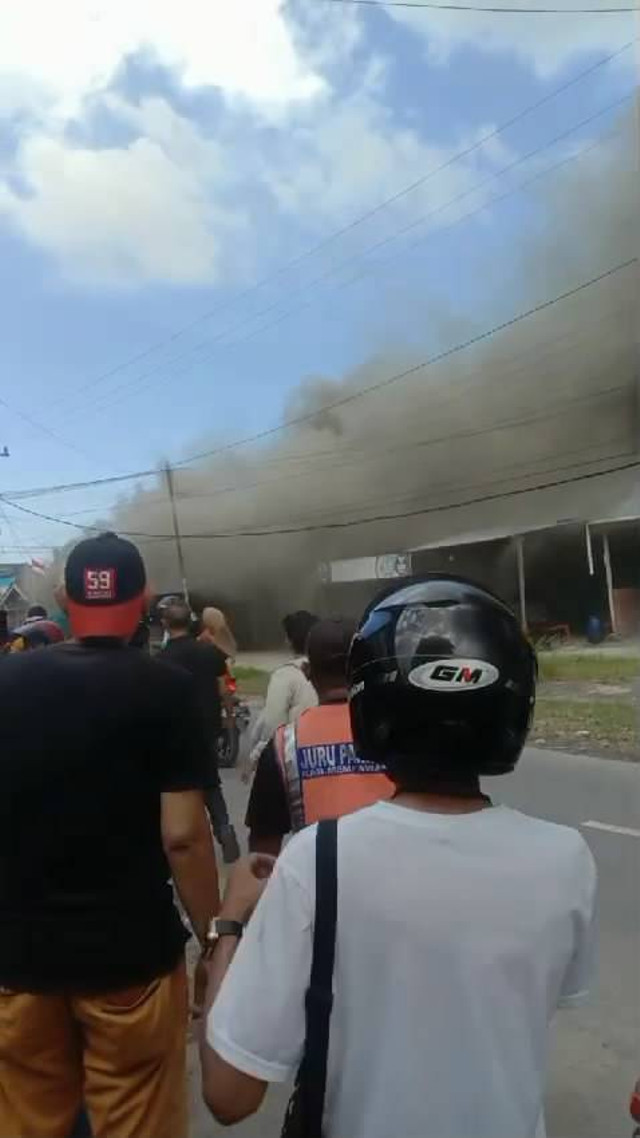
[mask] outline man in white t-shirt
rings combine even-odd
[[[529,1138],[544,1134],[543,1099],[550,1022],[558,1007],[579,1001],[589,985],[596,880],[592,856],[579,833],[491,803],[480,791],[479,776],[512,771],[524,745],[534,701],[535,659],[510,610],[485,591],[458,579],[430,578],[404,586],[369,609],[353,644],[350,662],[352,724],[356,749],[364,761],[382,761],[398,787],[396,797],[341,820],[338,827],[338,920],[324,1127],[325,1138]],[[206,1038],[202,1047],[204,1095],[213,1113],[222,1123],[236,1122],[258,1109],[269,1083],[290,1080],[301,1060],[305,1030],[305,994],[309,982],[315,902],[315,827],[296,836],[279,860],[238,950],[238,937],[264,886],[269,863],[243,864],[231,882],[220,914],[223,923],[213,931]]]

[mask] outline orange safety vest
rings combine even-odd
[[[277,728],[275,748],[287,791],[293,831],[297,831],[324,818],[340,817],[391,796],[395,789],[380,765],[359,759],[354,750],[348,704],[344,702],[317,706],[304,711],[295,723]]]

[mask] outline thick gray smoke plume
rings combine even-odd
[[[301,383],[284,414],[287,419],[316,411],[311,420],[252,450],[245,447],[175,475],[180,522],[185,535],[303,526],[444,505],[616,465],[639,449],[637,328],[638,266],[633,265],[465,351],[340,408],[325,410],[326,405],[415,365],[419,358],[394,344],[340,380],[316,376]],[[638,255],[638,153],[633,111],[623,117],[601,144],[538,183],[537,193],[527,195],[518,245],[499,252],[489,264],[459,264],[460,278],[479,273],[487,288],[478,323],[438,308],[430,297],[422,314],[430,345],[440,351]],[[608,509],[614,496],[629,493],[629,474],[569,485],[562,489],[396,520],[287,535],[185,541],[188,576],[192,588],[231,602],[249,599],[279,612],[316,600],[318,564],[331,559],[400,550],[473,531],[513,524],[535,525],[537,519],[584,517]],[[172,528],[162,479],[117,509],[113,523],[119,529],[166,535]],[[173,544],[150,541],[143,548],[157,589],[176,588],[179,577]]]

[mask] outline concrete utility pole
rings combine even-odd
[[[526,583],[524,549],[524,539],[521,535],[515,538],[516,559],[518,580],[518,591],[519,599],[520,619],[522,630],[526,633],[528,629],[526,602]]]
[[[190,606],[190,599],[187,581],[184,555],[178,517],[173,477],[173,472],[170,464],[167,460],[165,467],[165,472],[168,494],[171,508],[173,527],[179,570],[181,578],[183,596],[186,603]]]

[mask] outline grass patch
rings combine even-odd
[[[247,666],[234,666],[234,675],[237,681],[240,694],[246,696],[265,696],[270,676],[269,672],[259,668]]]
[[[540,678],[545,681],[562,681],[606,683],[617,683],[628,682],[640,676],[640,657],[617,656],[609,653],[585,653],[567,654],[541,651],[538,655]]]
[[[531,738],[533,742],[542,738],[547,743],[559,743],[587,750],[594,745],[627,754],[638,754],[638,713],[631,701],[607,699],[603,701],[560,700],[543,698],[537,701],[534,725]]]

